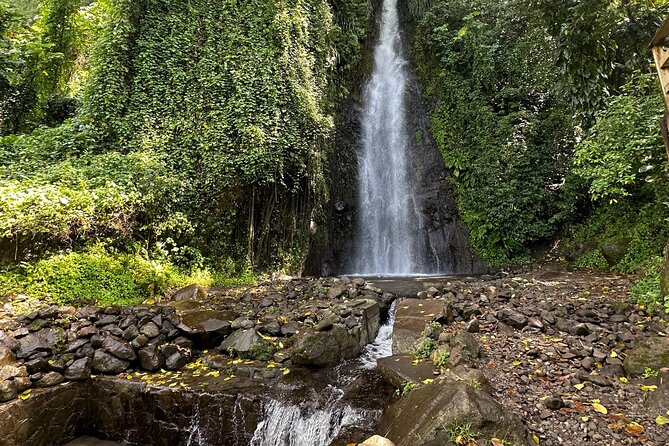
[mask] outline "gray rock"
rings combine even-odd
[[[33,354],[34,352],[41,351],[54,353],[60,351],[64,346],[67,339],[64,330],[57,328],[46,328],[34,333],[31,333],[19,339],[19,346],[16,355],[19,358],[26,358]]]
[[[130,362],[118,358],[102,350],[96,350],[93,357],[93,370],[103,373],[112,374],[120,373],[126,370],[129,366]]]
[[[669,366],[669,337],[662,337],[659,336],[645,339],[639,342],[631,349],[627,351],[627,355],[623,363],[625,371],[629,374],[635,375],[642,374],[646,368],[650,368],[656,370]]]
[[[157,326],[155,322],[151,321],[147,323],[140,327],[139,332],[139,333],[144,335],[151,339],[156,337],[160,335],[160,327]]]
[[[254,328],[244,330],[244,329],[237,330],[224,340],[218,348],[219,351],[223,352],[227,352],[231,351],[238,355],[246,355],[251,351],[251,347],[256,343],[264,342],[264,340],[259,336]]]
[[[294,335],[299,332],[300,328],[300,325],[295,321],[291,321],[281,327],[281,334],[285,336],[290,336]]]
[[[49,372],[44,374],[42,378],[35,383],[36,387],[51,387],[61,383],[64,381],[63,375],[57,372]]]
[[[183,367],[187,364],[189,360],[188,356],[184,354],[181,350],[180,350],[173,353],[166,358],[165,363],[165,367],[169,370],[177,370]]]
[[[76,360],[65,369],[64,378],[71,381],[83,381],[88,379],[91,377],[92,367],[92,360],[89,358],[83,358]]]
[[[406,299],[396,304],[396,308],[395,321],[393,333],[393,353],[397,354],[410,352],[417,341],[421,338],[426,326],[432,321],[442,317],[445,305],[445,301],[434,299]]]
[[[454,382],[448,379],[438,379],[433,382],[422,386],[414,390],[384,411],[380,430],[398,446],[429,445],[443,445],[450,444],[450,437],[445,427],[466,422],[474,432],[479,432],[479,444],[487,443],[492,437],[501,438],[515,444],[528,444],[528,435],[521,421],[504,408],[490,395],[463,382]],[[416,438],[420,438],[420,443],[416,443]]]
[[[7,380],[3,381],[0,381],[0,402],[4,402],[9,401],[16,398],[18,394],[17,387],[15,382],[11,380]]]
[[[138,355],[140,367],[145,370],[151,371],[155,371],[160,369],[164,366],[165,362],[165,358],[164,357],[155,345],[149,345],[149,346],[139,349],[137,355]]]
[[[107,352],[120,359],[128,361],[132,361],[136,359],[136,355],[133,349],[129,343],[122,341],[116,339],[112,337],[106,337],[102,344],[102,348]]]
[[[497,312],[496,316],[499,320],[508,325],[516,329],[522,329],[527,325],[528,321],[527,317],[520,313],[516,311],[509,308],[505,308]]]
[[[126,341],[131,341],[136,338],[139,334],[139,330],[135,324],[129,326],[124,330],[122,334],[122,338]]]
[[[196,284],[193,284],[177,290],[172,296],[172,301],[178,301],[187,299],[198,300],[206,300],[208,296],[206,289]]]

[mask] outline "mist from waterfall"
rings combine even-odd
[[[406,121],[405,100],[408,78],[405,59],[403,58],[398,15],[397,0],[384,0],[379,39],[374,55],[373,73],[364,90],[364,108],[362,118],[362,149],[359,155],[359,214],[354,272],[363,275],[408,275],[429,273],[425,268],[417,227],[418,219],[414,205],[408,152],[410,147]]]

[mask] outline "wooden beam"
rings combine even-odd
[[[655,35],[649,46],[654,47],[662,44],[669,36],[669,17],[663,23],[660,28]]]

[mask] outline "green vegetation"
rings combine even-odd
[[[458,192],[458,205],[477,252],[490,264],[499,265],[526,261],[535,246],[561,238],[560,249],[580,267],[607,269],[631,273],[645,272],[650,262],[659,255],[669,234],[669,170],[658,123],[664,112],[660,90],[647,44],[669,11],[669,2],[582,0],[555,2],[546,0],[499,2],[488,0],[438,2],[429,0],[409,0],[413,37],[412,54],[419,74],[434,105],[431,128]],[[623,250],[610,256],[610,247],[623,246]]]
[[[367,34],[370,6],[366,0],[306,2],[302,0],[238,2],[230,0],[220,2],[169,0],[61,0],[21,1],[16,7],[0,0],[0,260],[0,294],[22,291],[47,295],[61,302],[93,300],[102,303],[138,301],[193,279],[229,284],[228,276],[248,283],[250,268],[299,271],[307,247],[309,222],[327,197],[323,171],[326,154],[332,149],[334,112],[337,102],[353,89],[361,56],[361,41]]]
[[[407,395],[413,390],[420,387],[421,386],[420,384],[410,380],[407,380],[402,383],[401,387],[396,390],[396,394],[403,397]]]
[[[438,346],[437,342],[433,339],[424,337],[419,340],[419,341],[415,347],[412,350],[411,354],[417,359],[424,359],[429,358],[432,353]]]
[[[476,440],[479,436],[478,433],[473,431],[470,424],[458,424],[456,423],[449,427],[447,431],[450,437],[449,439],[453,444],[458,445],[467,445],[471,443],[475,444]]]
[[[251,347],[248,356],[252,359],[267,361],[272,359],[275,352],[275,348],[273,344],[265,342],[255,342]]]

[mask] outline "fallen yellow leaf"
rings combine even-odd
[[[582,390],[585,386],[585,384],[583,383],[578,383],[580,384],[575,384],[574,387],[579,390]]]
[[[603,414],[607,414],[608,412],[607,408],[604,406],[598,403],[592,403],[592,407],[595,411]]]
[[[661,415],[658,415],[655,420],[656,424],[661,425],[669,424],[669,418],[665,417]],[[669,415],[669,410],[667,414]]]
[[[624,383],[627,383],[628,381],[629,380],[625,377],[620,377],[619,380]]]
[[[283,372],[283,375],[286,375],[290,373],[290,370],[289,369],[285,369]]]
[[[656,390],[658,386],[654,385],[647,386],[645,385],[640,385],[640,389],[645,392],[651,392]]]
[[[581,417],[581,421],[586,422],[588,422],[590,418],[591,417],[586,416],[582,416],[584,417]]]
[[[532,437],[533,441],[537,444],[540,444],[540,441],[538,436],[537,435],[533,435]]]

